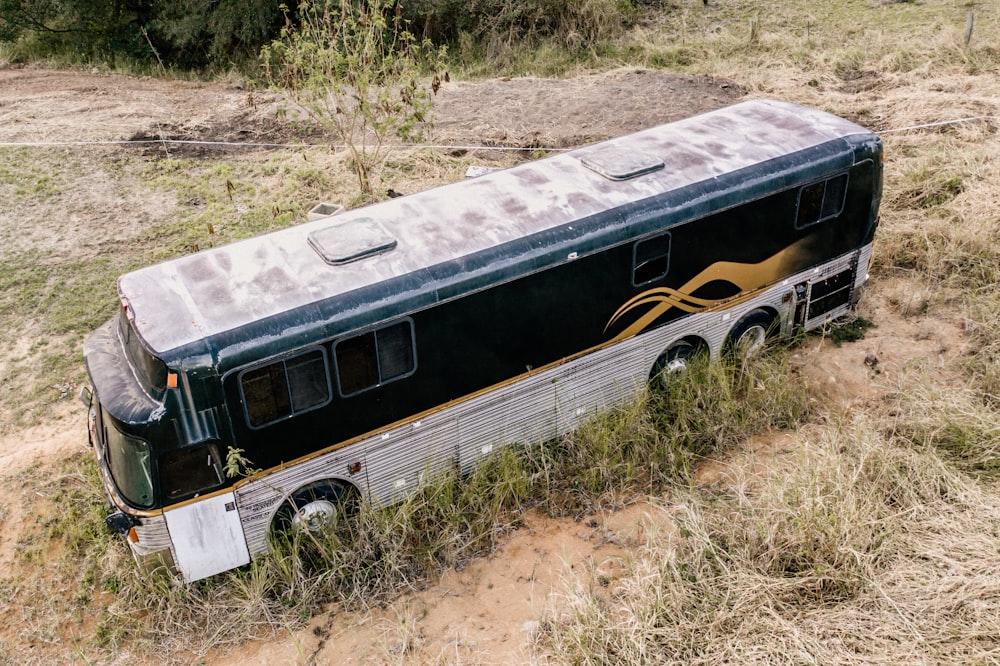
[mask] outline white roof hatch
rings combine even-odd
[[[308,244],[330,265],[340,265],[392,250],[397,244],[397,239],[379,222],[366,216],[342,221],[312,232],[308,236]]]

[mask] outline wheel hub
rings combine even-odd
[[[687,371],[688,366],[686,358],[676,358],[668,361],[665,368],[666,374],[671,375],[682,374]]]
[[[766,330],[760,326],[753,326],[744,332],[739,338],[737,342],[737,349],[740,354],[744,356],[748,356],[753,354],[760,350],[764,345],[766,338]]]
[[[292,523],[296,528],[310,532],[315,532],[320,530],[324,526],[329,524],[334,518],[337,512],[336,506],[331,502],[325,499],[318,499],[307,503],[298,509],[292,519]]]

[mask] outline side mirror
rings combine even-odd
[[[87,386],[83,386],[80,390],[79,395],[79,399],[88,410],[90,409],[92,405],[93,397],[91,389]]]
[[[119,511],[110,515],[105,518],[106,525],[110,531],[123,535],[127,534],[131,528],[138,525],[139,521],[134,517]]]

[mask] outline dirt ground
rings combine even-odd
[[[639,503],[615,514],[592,516],[579,522],[534,516],[490,558],[477,561],[461,571],[447,571],[439,581],[384,608],[349,614],[332,609],[312,620],[309,626],[237,645],[218,646],[206,655],[164,655],[165,660],[219,665],[372,663],[525,663],[532,635],[547,605],[568,578],[598,570],[609,577],[623,568],[629,546],[649,522],[658,520],[656,509]],[[0,67],[0,143],[107,142],[168,138],[209,141],[280,142],[299,140],[277,117],[278,100],[274,96],[216,84],[120,77],[95,73]],[[629,70],[565,80],[521,79],[447,83],[438,95],[433,143],[457,146],[569,147],[617,135],[731,103],[744,94],[734,83],[706,78],[680,77],[660,72]],[[916,358],[925,362],[960,353],[961,322],[904,320],[886,303],[901,285],[879,284],[862,303],[863,314],[878,324],[862,342],[836,347],[827,340],[812,338],[799,349],[797,360],[829,398],[821,408],[834,416],[861,404],[878,405],[883,389],[899,369]],[[0,436],[0,506],[20,506],[31,499],[8,481],[25,468],[52,465],[85,444],[85,414],[75,402],[61,404],[51,424]],[[37,646],[24,638],[24,628],[0,620],[0,638],[9,648],[37,657],[40,649],[54,661],[83,660],[72,640],[86,628],[64,628],[54,634],[53,645]],[[784,435],[753,441],[731,459],[707,466],[701,473],[708,480],[726,475],[728,466],[744,464],[795,444],[793,436]],[[0,567],[9,568],[25,520],[0,514]],[[136,663],[128,654],[113,660]]]
[[[3,67],[0,62],[0,142],[94,142],[151,139],[182,139],[208,141],[279,142],[294,141],[294,133],[277,118],[278,100],[273,94],[205,83],[115,76],[93,73]],[[441,144],[534,147],[571,147],[637,130],[731,103],[742,94],[734,83],[706,78],[684,77],[650,71],[624,70],[607,74],[563,80],[522,78],[475,82],[451,81],[442,87],[435,100],[435,124],[430,141]]]

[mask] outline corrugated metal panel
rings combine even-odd
[[[135,527],[138,538],[138,543],[130,543],[132,550],[140,557],[171,548],[171,541],[164,517],[160,516],[145,517],[141,518],[141,525]]]
[[[403,498],[423,485],[426,480],[455,465],[456,459],[457,422],[455,413],[450,410],[444,410],[404,425],[368,441],[366,445],[366,466],[369,472],[369,491],[373,500],[381,504],[388,504]]]

